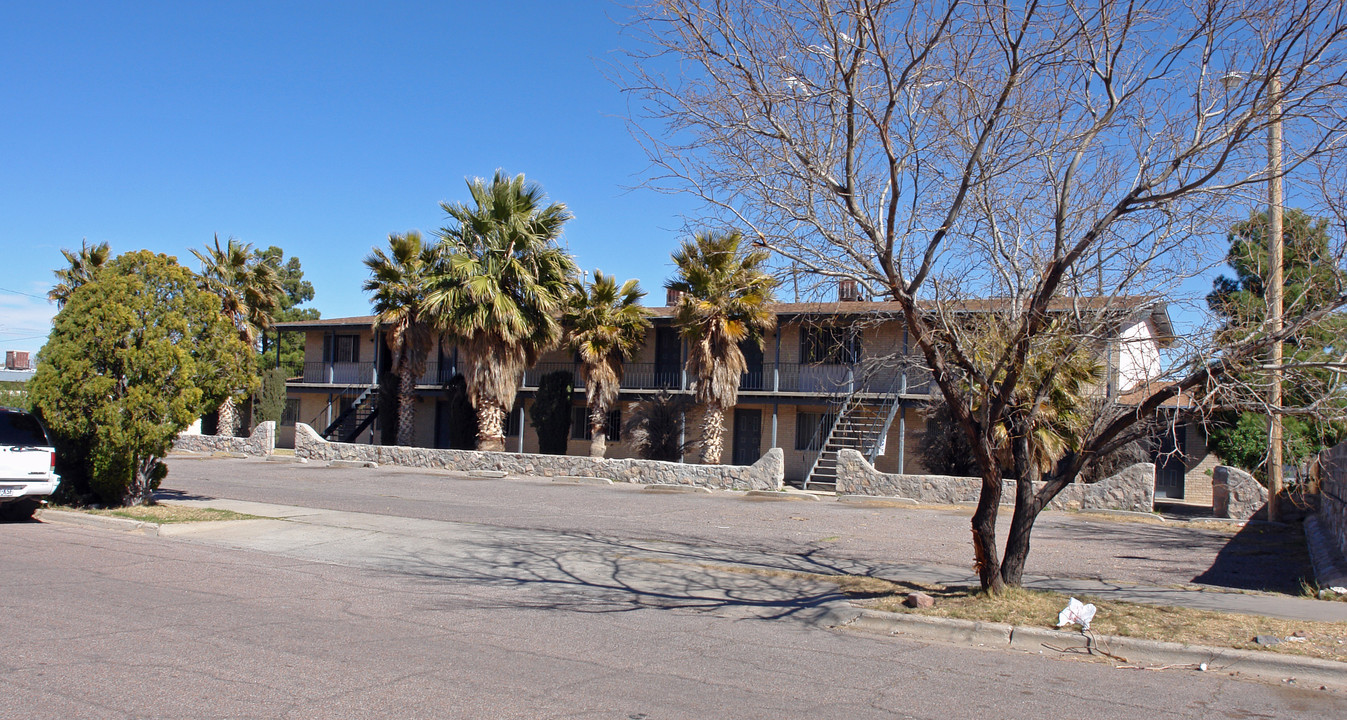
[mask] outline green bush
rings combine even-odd
[[[90,281],[74,290],[57,316],[30,386],[33,402],[57,440],[58,462],[77,484],[110,505],[152,501],[151,493],[167,472],[162,461],[176,435],[235,388],[247,386],[255,353],[239,337],[235,326],[221,313],[219,297],[199,289],[197,277],[169,256],[140,251],[119,256]]]
[[[259,391],[253,403],[253,415],[254,425],[269,421],[279,423],[285,407],[286,397],[286,382],[288,373],[282,368],[272,367],[262,373]]]

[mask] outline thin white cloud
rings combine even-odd
[[[56,306],[44,298],[31,295],[21,295],[10,292],[0,292],[0,351],[9,350],[36,352],[45,342],[51,330],[51,322],[57,310]],[[23,288],[25,292],[31,288]]]

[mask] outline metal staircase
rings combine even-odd
[[[844,448],[856,449],[872,464],[878,455],[879,451],[900,406],[898,393],[892,389],[888,392],[865,397],[858,394],[853,394],[845,398],[834,416],[835,420],[822,441],[817,446],[821,448],[809,469],[803,485],[804,489],[836,489],[838,451]]]
[[[326,440],[338,442],[351,442],[370,426],[378,416],[378,386],[367,386],[348,408],[339,415],[321,434]]]

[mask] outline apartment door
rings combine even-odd
[[[741,376],[740,390],[761,390],[765,389],[764,382],[763,352],[758,343],[751,341],[740,342],[740,349],[744,356],[746,363],[746,372]]]
[[[744,466],[751,465],[760,458],[761,452],[762,411],[758,409],[734,409],[733,434],[732,464]]]

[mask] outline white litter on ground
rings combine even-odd
[[[1075,598],[1071,597],[1067,606],[1059,615],[1059,621],[1056,627],[1061,627],[1071,624],[1079,624],[1083,630],[1088,630],[1091,623],[1096,613],[1096,607],[1092,604],[1083,604]]]

